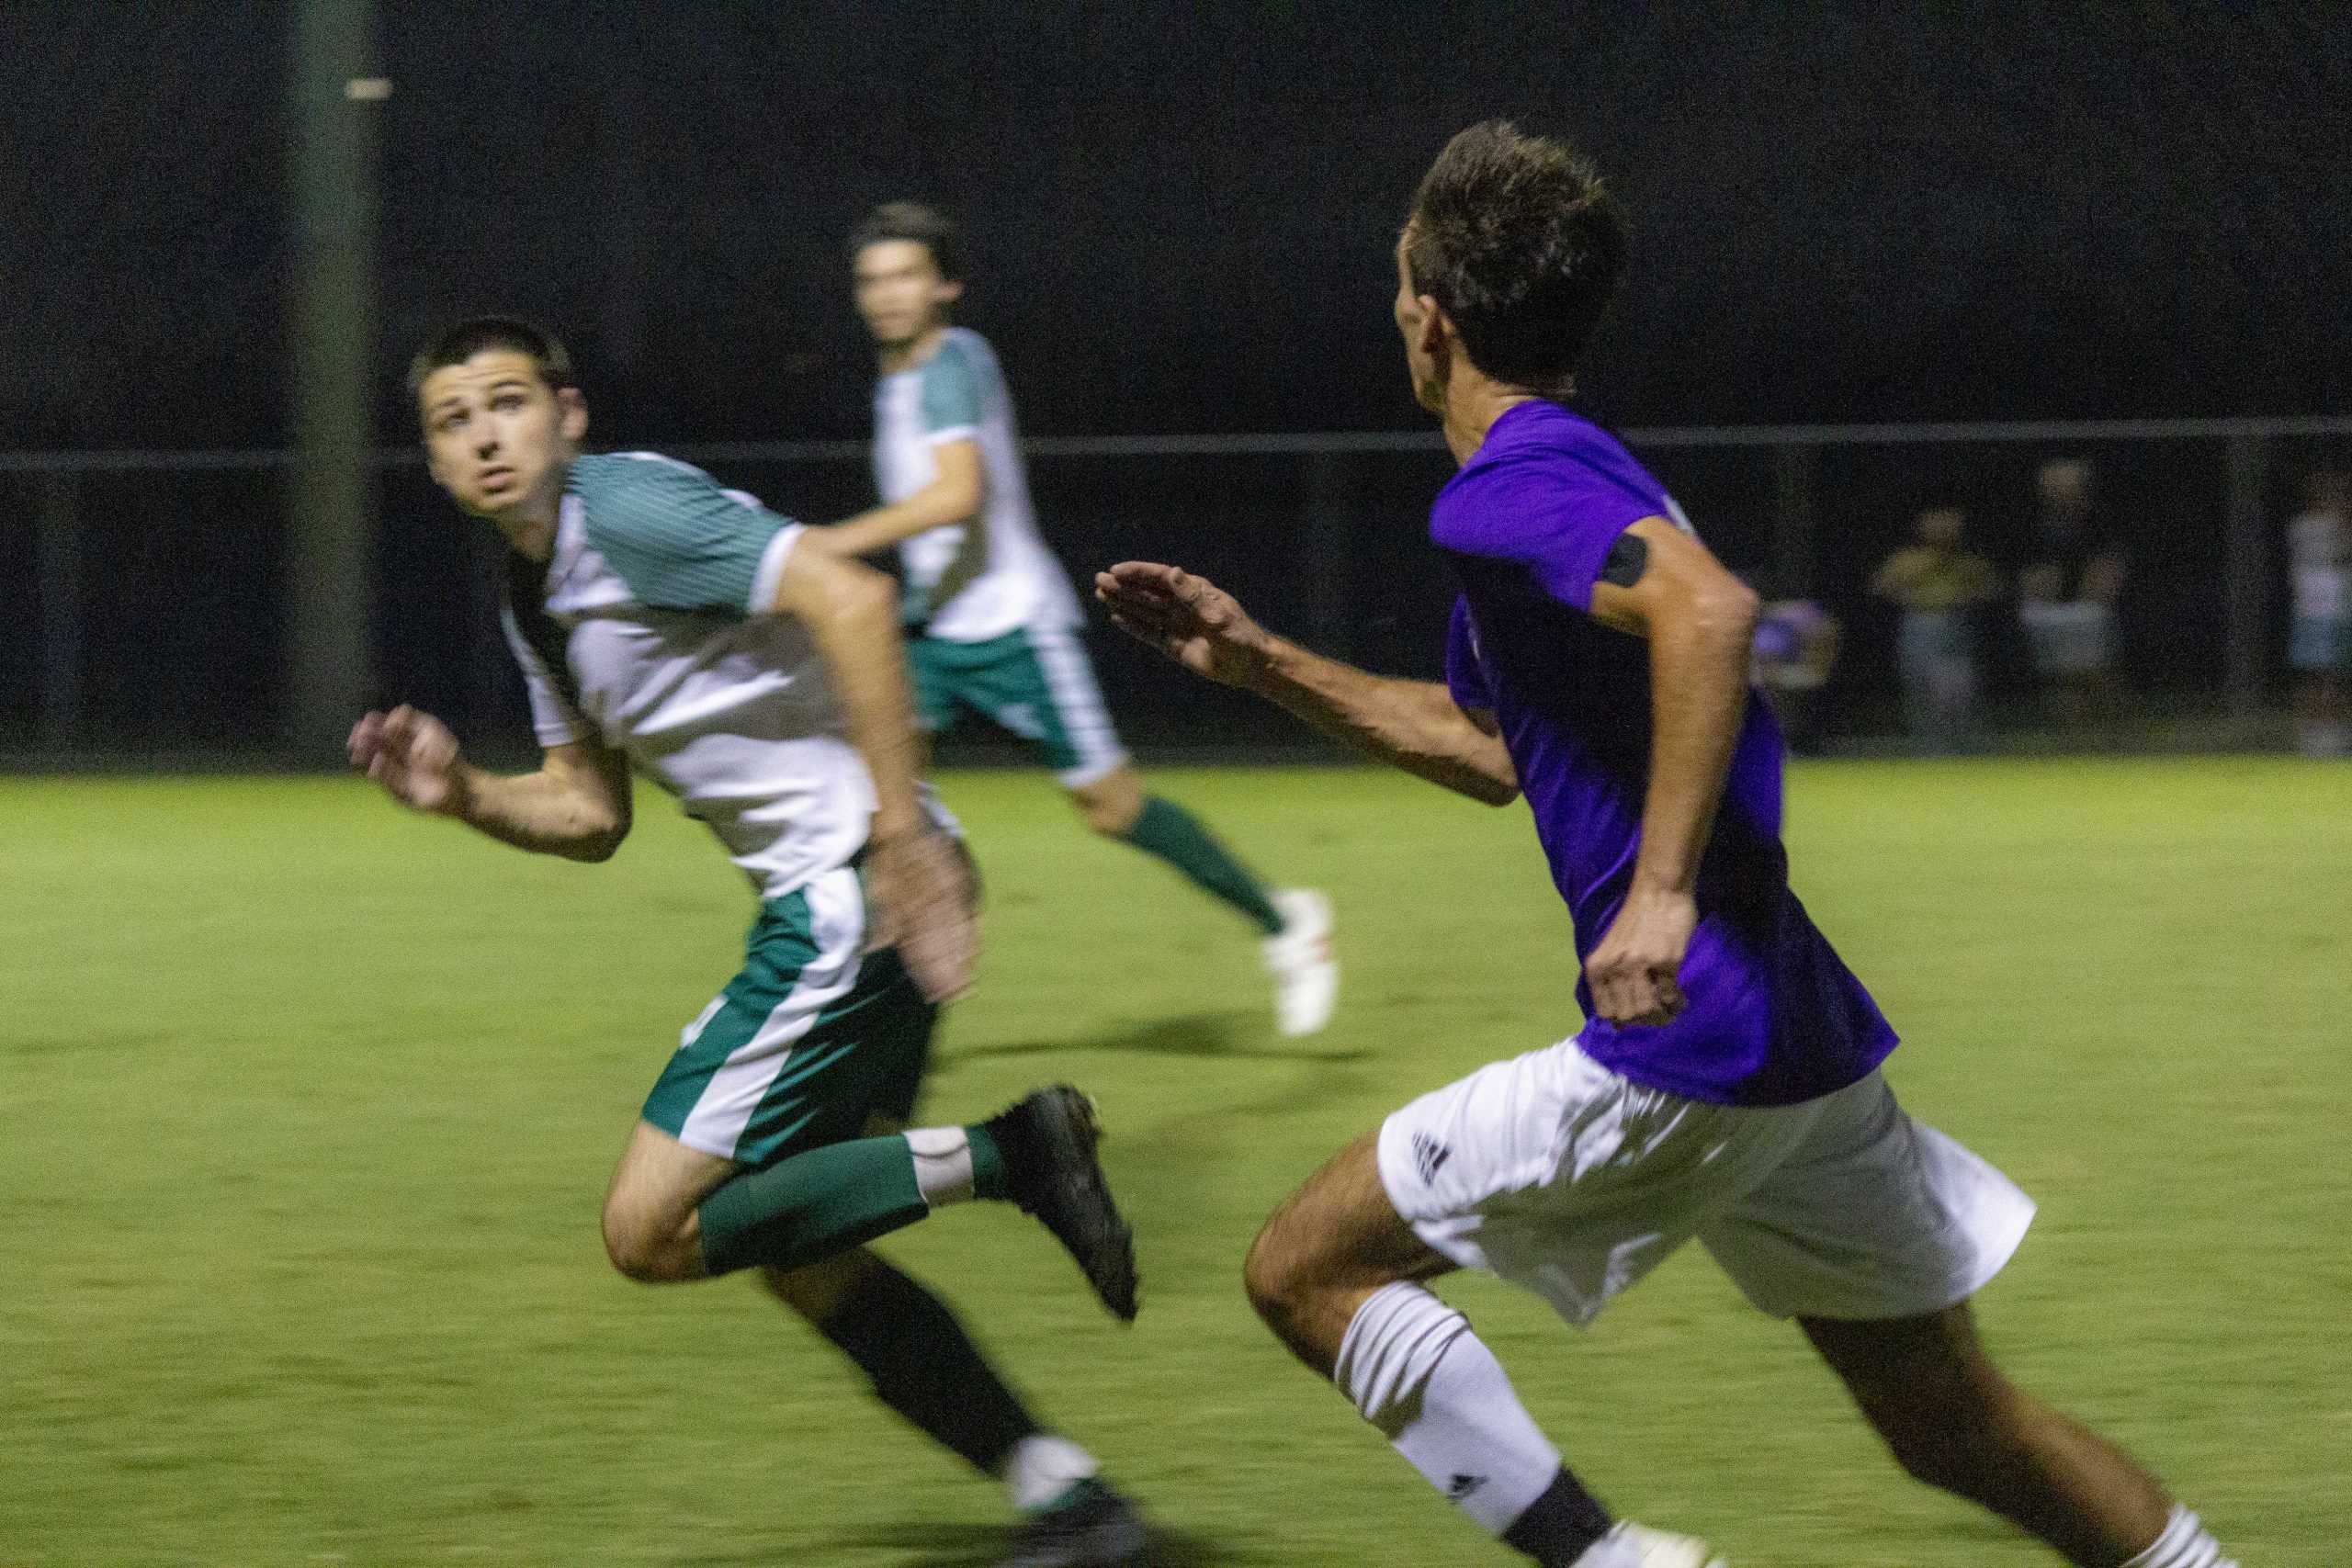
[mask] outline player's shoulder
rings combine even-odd
[[[566,486],[594,505],[596,501],[631,493],[656,493],[718,489],[717,482],[707,472],[689,463],[652,451],[635,450],[583,455],[572,460]]]
[[[1442,547],[1464,549],[1523,526],[1555,527],[1562,515],[1603,509],[1617,527],[1633,519],[1619,513],[1663,513],[1671,503],[1662,487],[1615,436],[1590,419],[1546,400],[1515,405],[1496,422],[1486,441],[1442,491],[1431,509],[1430,537]]]

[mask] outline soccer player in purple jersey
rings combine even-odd
[[[1097,577],[1098,594],[1121,626],[1205,677],[1257,692],[1317,728],[1409,772],[1494,806],[1523,794],[1575,931],[1587,1024],[1574,1039],[1481,1070],[1413,1102],[1334,1157],[1272,1216],[1248,1258],[1247,1285],[1259,1312],[1302,1360],[1340,1385],[1415,1467],[1489,1530],[1547,1568],[1721,1568],[1704,1543],[1613,1519],[1565,1467],[1467,1322],[1426,1287],[1454,1268],[1481,1267],[1539,1292],[1579,1326],[1687,1240],[1698,1239],[1758,1307],[1797,1321],[1910,1474],[1996,1510],[2082,1568],[2230,1568],[2197,1519],[2114,1446],[2005,1381],[1976,1339],[1968,1301],[2008,1259],[2030,1221],[2032,1203],[1986,1162],[1901,1111],[1878,1069],[1896,1036],[1790,890],[1781,840],[1781,739],[1746,678],[1757,600],[1697,540],[1665,490],[1619,443],[1559,400],[1624,267],[1623,220],[1589,164],[1563,145],[1490,121],[1456,136],[1423,179],[1398,245],[1396,310],[1418,399],[1439,418],[1461,468],[1433,505],[1430,532],[1459,580],[1442,684],[1377,678],[1267,633],[1215,585],[1168,565],[1125,562]]]

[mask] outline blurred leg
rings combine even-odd
[[[2127,1455],[2091,1430],[2009,1383],[1985,1355],[1965,1303],[1934,1314],[1872,1322],[1800,1318],[1800,1326],[1848,1387],[1863,1413],[1909,1475],[1984,1506],[2039,1538],[2080,1568],[2119,1568],[2151,1548],[2166,1530],[2172,1504],[2159,1483]]]

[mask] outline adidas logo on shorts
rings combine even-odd
[[[1462,1503],[1485,1485],[1487,1478],[1465,1473],[1455,1473],[1446,1490],[1448,1497],[1455,1503]]]
[[[1424,1133],[1415,1133],[1412,1141],[1412,1149],[1418,1170],[1424,1184],[1432,1183],[1438,1172],[1451,1156],[1451,1150]]]

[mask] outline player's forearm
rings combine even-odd
[[[893,595],[888,578],[859,569],[856,580],[833,587],[821,612],[804,615],[842,707],[850,739],[865,761],[875,786],[877,804],[873,830],[877,838],[912,831],[923,823],[916,791],[917,746],[912,725],[910,691]]]
[[[1517,795],[1517,777],[1505,746],[1470,722],[1442,684],[1377,676],[1279,637],[1269,637],[1253,690],[1324,734],[1419,777],[1490,805],[1506,805]]]
[[[548,770],[519,775],[492,774],[461,762],[453,775],[453,792],[446,813],[489,837],[520,850],[586,862],[609,860],[628,830],[609,803],[594,796],[573,781]]]
[[[978,502],[967,493],[934,483],[902,502],[864,512],[824,529],[819,535],[838,555],[865,557],[933,529],[968,521],[978,512]]]
[[[1734,585],[1730,591],[1700,596],[1678,615],[1651,627],[1653,733],[1651,772],[1634,877],[1635,887],[1686,894],[1692,891],[1714,820],[1747,702],[1747,671],[1758,608],[1754,595]]]

